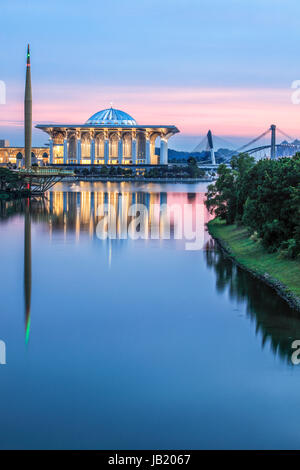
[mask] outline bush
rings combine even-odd
[[[282,254],[288,258],[293,259],[297,257],[300,252],[300,247],[296,240],[293,238],[290,239],[281,243],[281,250]]]

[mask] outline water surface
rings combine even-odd
[[[300,367],[291,364],[291,341],[300,338],[300,322],[298,316],[271,289],[238,268],[219,251],[206,232],[204,248],[198,251],[186,251],[184,240],[121,239],[121,228],[116,240],[100,240],[96,235],[97,207],[107,201],[115,206],[119,223],[131,202],[143,203],[148,209],[147,225],[157,224],[161,235],[164,223],[151,212],[155,204],[192,204],[203,204],[205,185],[177,185],[98,183],[83,183],[75,185],[57,185],[44,201],[1,203],[0,212],[1,305],[0,316],[0,338],[6,343],[7,365],[0,365],[1,405],[0,410],[0,448],[28,448],[171,449],[179,448],[194,449],[299,448]]]

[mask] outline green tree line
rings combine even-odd
[[[229,224],[237,223],[246,226],[252,234],[260,240],[263,245],[270,252],[281,251],[289,257],[294,258],[300,255],[300,152],[292,158],[282,158],[275,160],[265,159],[255,162],[254,158],[246,154],[241,154],[232,158],[229,168],[224,163],[218,167],[218,178],[214,184],[209,185],[207,193],[206,205],[210,213],[224,220]]]

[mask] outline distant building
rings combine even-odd
[[[9,147],[9,141],[7,140],[0,139],[0,148]]]
[[[25,157],[24,147],[17,147],[1,146],[0,144],[0,164],[8,164],[6,163],[16,164],[19,166],[24,165],[24,155]],[[40,165],[47,165],[49,161],[49,148],[45,147],[32,147],[32,163]]]
[[[98,112],[89,118],[85,124],[64,124],[60,125],[52,124],[42,124],[35,126],[50,135],[49,164],[148,164],[168,164],[168,139],[179,131],[174,125],[138,125],[134,119],[126,113],[117,109],[109,108]],[[160,139],[160,155],[155,155],[156,139]]]

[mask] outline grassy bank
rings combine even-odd
[[[208,228],[211,235],[218,240],[221,245],[229,254],[233,258],[241,265],[266,282],[271,285],[293,306],[300,310],[300,261],[290,260],[277,253],[268,253],[259,243],[252,240],[245,228],[234,225],[228,225],[218,219],[214,219],[208,223]]]

